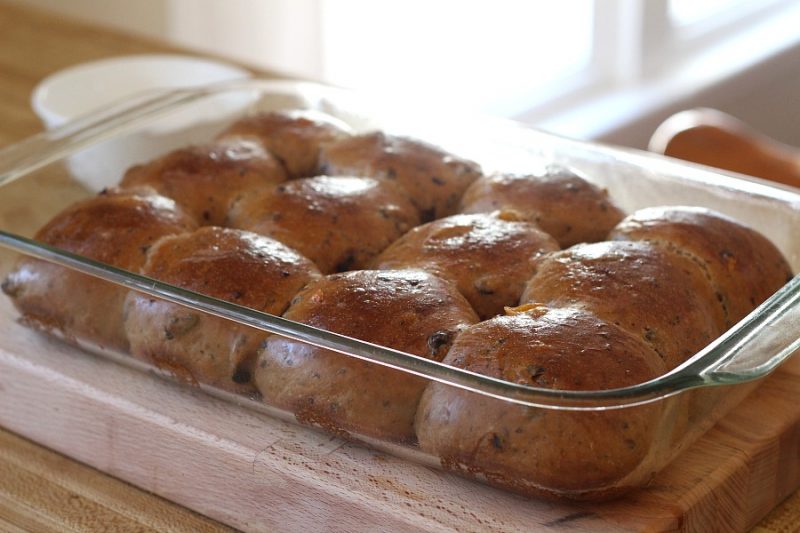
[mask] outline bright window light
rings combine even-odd
[[[705,20],[724,11],[735,9],[746,3],[752,3],[753,0],[670,0],[669,5],[669,15],[674,23],[679,26],[683,26],[688,25]]]
[[[441,0],[370,1],[366,0],[321,0],[322,51],[323,78],[329,83],[404,99],[425,99],[428,103],[446,102],[447,106],[499,114],[510,114],[533,101],[536,94],[549,84],[579,72],[589,66],[592,55],[594,2],[587,0],[564,2],[523,2],[516,0],[496,0],[492,2]]]

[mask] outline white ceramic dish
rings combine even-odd
[[[33,91],[31,98],[31,106],[48,130],[74,119],[145,91],[163,89],[197,86],[223,81],[248,78],[250,74],[247,70],[230,64],[198,57],[175,55],[136,55],[116,57],[72,66],[52,74],[40,82]]]
[[[250,71],[224,62],[197,57],[178,55],[134,55],[117,57],[75,65],[52,74],[38,84],[31,95],[31,106],[49,131],[86,115],[100,112],[121,102],[149,98],[154,91],[201,86],[215,83],[250,78]],[[98,148],[70,156],[66,162],[75,177],[92,190],[101,189],[115,169],[130,166],[160,146],[151,144],[155,132],[153,128],[144,128],[135,135],[127,138],[124,144],[111,142],[105,143]],[[214,108],[208,108],[207,122],[216,116],[224,115],[247,104],[249,100],[244,93],[232,97],[220,99]],[[196,125],[196,117],[177,114],[166,124],[159,124],[160,129],[178,129],[188,124]]]

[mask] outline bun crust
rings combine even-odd
[[[482,175],[480,167],[475,163],[448,153],[433,145],[409,138],[390,135],[382,132],[372,132],[355,136],[323,146],[320,157],[320,173],[331,175],[344,175],[367,176],[394,181],[403,187],[417,209],[423,222],[455,214],[461,197],[468,186]]]
[[[150,190],[142,189],[135,191],[106,191],[97,196],[74,204],[57,215],[35,235],[37,241],[136,273],[144,263],[147,251],[161,237],[193,230],[196,226],[193,219],[176,206],[175,202]],[[82,339],[111,350],[127,351],[128,343],[123,327],[122,306],[127,290],[112,283],[37,259],[23,258],[3,283],[3,289],[13,300],[27,322],[43,330],[55,330],[70,339]]]
[[[728,317],[726,326],[730,327],[738,322],[792,278],[792,271],[782,254],[769,240],[752,229],[722,214],[704,208],[679,207],[657,207],[640,210],[627,217],[611,232],[609,238],[619,240],[645,241],[690,258],[704,269],[725,306]]]
[[[416,428],[421,448],[440,457],[444,467],[470,475],[483,477],[491,484],[534,496],[551,496],[553,491],[571,493],[577,498],[590,494],[611,495],[619,482],[636,471],[645,458],[657,433],[661,404],[605,411],[563,411],[519,406],[437,383],[431,383],[423,395],[416,419]],[[443,362],[453,366],[519,384],[550,389],[590,391],[630,386],[654,378],[666,370],[660,356],[639,339],[620,328],[577,309],[549,309],[539,306],[507,316],[500,316],[470,327],[459,336]]]
[[[603,241],[607,234],[625,215],[610,199],[607,190],[599,188],[567,168],[550,166],[543,173],[530,175],[510,174],[496,174],[478,179],[466,191],[461,202],[461,213],[491,212],[500,209],[510,209],[521,213],[526,219],[536,223],[546,232],[553,236],[564,249],[578,243]]]
[[[284,181],[287,176],[280,163],[257,141],[242,139],[228,139],[211,144],[178,149],[151,162],[133,167],[126,172],[120,186],[126,188],[150,186],[163,195],[173,199],[202,225],[223,225],[232,201],[240,195]]]
[[[286,246],[269,238],[247,232],[206,226],[193,233],[162,238],[153,247],[142,270],[143,274],[177,286],[274,315],[280,315],[288,306],[291,299],[307,283],[319,277],[319,272],[312,262]],[[125,305],[126,317],[125,326],[133,355],[190,381],[204,383],[235,392],[253,392],[252,375],[257,351],[266,333],[137,292],[130,292]]]
[[[294,180],[242,197],[232,208],[229,219],[232,226],[272,237],[296,249],[314,261],[323,273],[327,273],[362,268],[392,242],[419,222],[416,211],[401,190],[392,183],[370,178],[317,176],[313,178]]]
[[[557,243],[532,223],[517,219],[514,213],[499,212],[490,214],[454,215],[416,227],[396,241],[373,262],[374,268],[382,269],[420,268],[453,282],[483,320],[501,313],[505,306],[516,306],[528,278],[534,273],[536,261],[544,254],[558,249]]]
[[[312,111],[289,111],[285,112],[263,112],[243,118],[233,124],[219,135],[218,139],[255,137],[282,163],[291,178],[303,178],[319,174],[317,170],[320,148],[323,144],[332,142],[350,135],[351,128],[345,123],[329,115]]]
[[[555,307],[573,307],[587,311],[604,320],[619,326],[645,341],[659,353],[669,368],[675,367],[704,347],[725,330],[724,310],[704,273],[691,259],[670,253],[647,243],[614,241],[579,245],[545,257],[538,263],[536,273],[530,280],[521,298],[521,303],[540,303]]]
[[[399,442],[414,442],[413,421],[420,396],[427,383],[426,379],[278,336],[272,336],[267,339],[256,369],[256,382],[266,402],[294,413],[301,422],[317,424],[338,434],[358,433]],[[288,319],[430,359],[440,361],[460,332],[478,319],[471,307],[449,283],[419,270],[355,271],[331,275],[311,284],[298,294],[284,315]]]

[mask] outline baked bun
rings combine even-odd
[[[734,325],[791,279],[792,271],[786,260],[775,246],[766,238],[752,229],[726,216],[708,209],[693,207],[654,207],[637,211],[626,218],[610,234],[610,239],[644,241],[690,258],[706,272],[727,312],[727,327]]]
[[[481,477],[493,485],[534,496],[567,495],[578,498],[614,495],[614,486],[634,473],[645,458],[657,433],[661,404],[601,411],[564,411],[516,405],[432,381],[422,396],[416,419],[416,430],[421,448],[439,457],[444,467],[474,477]],[[499,316],[468,328],[458,337],[444,360],[446,364],[510,382],[541,388],[577,391],[603,390],[631,386],[655,378],[666,370],[660,356],[637,337],[620,328],[577,309],[548,309],[538,305],[507,316]]]
[[[258,141],[250,139],[228,139],[205,145],[178,149],[145,164],[132,167],[125,174],[120,185],[124,188],[151,186],[160,193],[176,201],[202,225],[223,225],[232,200],[241,195],[285,180],[287,176],[281,165]]]
[[[288,306],[290,301],[305,284],[319,277],[319,272],[312,262],[288,247],[270,238],[243,231],[213,227],[204,227],[192,233],[165,237],[159,240],[149,252],[141,273],[167,283],[274,315],[280,315]],[[137,292],[130,292],[125,305],[125,326],[133,355],[190,381],[204,383],[234,392],[251,392],[255,390],[252,377],[257,351],[267,333]]]
[[[310,177],[317,174],[319,151],[321,145],[350,135],[351,129],[345,122],[318,111],[299,111],[264,112],[248,116],[237,121],[219,135],[218,139],[245,137],[257,137],[271,153],[280,160],[292,178]]]
[[[422,396],[416,418],[416,429],[420,447],[439,457],[443,466],[473,477],[481,477],[493,485],[536,496],[563,493],[577,498],[613,494],[615,485],[635,471],[645,458],[657,433],[661,404],[604,411],[564,411],[520,406],[432,381]],[[534,306],[508,316],[499,316],[468,328],[458,337],[444,360],[446,364],[513,383],[548,389],[587,391],[626,387],[647,381],[663,373],[665,366],[659,355],[639,339],[622,329],[577,309],[550,309]]]
[[[554,307],[573,307],[585,310],[606,321],[619,326],[645,341],[657,351],[669,368],[675,367],[704,347],[725,330],[724,310],[703,270],[691,259],[643,242],[614,241],[579,245],[544,257],[537,266],[536,274],[530,280],[521,299],[521,303],[540,303]]]
[[[403,372],[278,336],[269,336],[256,369],[256,383],[266,402],[294,413],[301,422],[319,425],[338,434],[355,433],[400,442],[414,441],[413,422],[419,398],[428,381]],[[310,284],[295,299],[283,317],[320,328],[430,359],[441,360],[461,330],[477,321],[477,316],[463,297],[447,282],[419,270],[395,271],[355,271],[332,275]]]
[[[542,254],[558,250],[558,244],[534,224],[517,218],[515,213],[497,212],[489,214],[454,215],[414,228],[387,248],[372,264],[376,269],[420,268],[453,282],[483,319],[502,313],[504,306],[516,306],[527,281],[533,273],[536,261]]]
[[[232,207],[229,218],[231,226],[270,236],[296,249],[314,261],[323,273],[362,268],[388,245],[419,222],[416,211],[400,188],[392,183],[370,178],[319,176],[285,182],[272,188],[244,196]]]
[[[372,132],[354,136],[322,147],[320,158],[320,172],[329,175],[350,175],[375,177],[395,181],[404,188],[419,211],[421,220],[425,222],[456,213],[461,196],[470,184],[482,175],[480,167],[475,163],[458,157],[430,144],[411,138],[390,135],[382,132]]]
[[[546,232],[553,236],[563,248],[584,242],[603,241],[608,233],[625,215],[609,198],[607,190],[598,187],[567,168],[549,165],[543,173],[527,175],[517,174],[496,174],[479,179],[468,188],[461,201],[461,213],[491,212],[500,209],[511,209],[519,212],[528,219],[536,223]]]
[[[74,204],[57,215],[36,234],[35,240],[113,266],[135,272],[144,264],[147,250],[162,236],[195,230],[195,220],[179,208],[172,200],[156,194],[152,189],[140,189],[135,191],[104,191],[97,196]],[[37,259],[23,258],[2,284],[3,291],[11,297],[26,322],[45,330],[56,330],[70,340],[83,340],[104,348],[126,351],[128,346],[123,327],[122,308],[127,290],[112,283]]]

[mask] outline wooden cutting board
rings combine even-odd
[[[0,303],[0,425],[90,465],[234,527],[252,531],[273,529],[388,530],[425,530],[706,531],[746,531],[800,485],[800,359],[790,360],[736,409],[666,469],[648,487],[616,502],[592,505],[555,504],[521,498],[443,472],[353,444],[209,396],[196,389],[176,385],[156,376],[85,353],[18,326],[6,299]]]
[[[800,393],[800,359],[788,362],[740,406],[656,478],[649,487],[618,501],[601,505],[561,505],[525,499],[398,458],[370,450],[212,398],[196,390],[175,385],[160,378],[76,350],[19,326],[7,298],[0,296],[0,425],[85,463],[225,523],[246,530],[321,528],[346,531],[384,529],[469,530],[664,531],[745,531],[800,485],[800,410],[796,406]],[[68,202],[86,194],[64,175],[50,172],[45,180],[36,176],[4,188],[3,204],[14,208],[2,210],[19,232],[28,233],[42,225],[54,207],[40,204],[46,201]],[[0,251],[0,273],[8,269],[8,254]],[[39,198],[35,210],[27,199]]]

